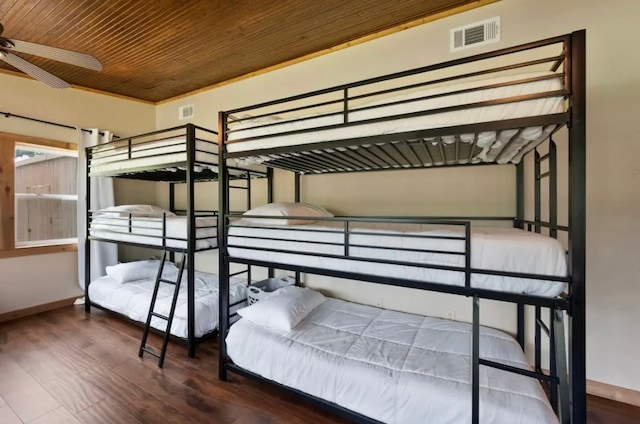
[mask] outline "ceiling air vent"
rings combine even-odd
[[[490,19],[456,28],[451,30],[450,35],[450,51],[455,51],[496,42],[500,40],[500,17],[495,17]]]
[[[192,105],[187,105],[179,107],[179,120],[183,120],[193,118],[194,114],[194,106]]]

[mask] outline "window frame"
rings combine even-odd
[[[36,246],[16,246],[15,219],[16,202],[15,197],[15,149],[17,145],[64,150],[78,152],[77,145],[73,143],[65,142],[37,137],[4,132],[0,132],[0,259],[7,258],[63,252],[77,251],[77,241],[73,243],[47,244]]]

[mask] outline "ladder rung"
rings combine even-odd
[[[160,313],[152,312],[151,315],[168,321],[169,317],[161,314]]]
[[[163,282],[169,284],[175,285],[178,283],[175,281],[164,279],[160,278],[162,279],[159,279],[160,282]]]
[[[150,347],[146,347],[146,346],[141,349],[145,352],[148,353],[157,358],[160,358],[160,352]]]

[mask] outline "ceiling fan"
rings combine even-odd
[[[97,71],[102,71],[102,64],[94,57],[90,55],[82,53],[29,42],[5,38],[2,35],[4,28],[0,23],[0,59],[34,78],[54,88],[69,88],[70,84],[53,75],[52,74],[12,53],[17,52],[38,56]]]

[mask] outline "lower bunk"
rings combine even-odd
[[[160,261],[136,261],[107,267],[107,275],[95,279],[89,286],[89,297],[91,304],[115,313],[143,325],[147,319],[158,268]],[[202,338],[218,330],[219,305],[218,307],[219,292],[218,275],[195,271],[195,338]],[[188,339],[187,282],[186,271],[182,277],[173,321],[170,330],[170,334],[180,339]],[[230,296],[231,312],[245,305],[247,297],[247,279],[233,278],[230,281]],[[173,285],[161,282],[154,310],[159,314],[167,316],[170,311],[174,289]],[[176,279],[178,271],[177,267],[167,263],[162,278]],[[154,316],[151,321],[151,328],[164,333],[167,322]]]
[[[363,422],[408,423],[471,422],[472,414],[472,328],[470,324],[382,309],[325,297],[314,291],[293,286],[279,290],[264,300],[238,311],[242,318],[229,329],[226,342],[230,370],[259,377],[313,397],[315,401],[344,410],[348,416]],[[558,420],[541,385],[536,379],[489,367],[480,367],[480,423],[554,423]],[[522,369],[532,370],[519,344],[509,334],[490,328],[480,327],[480,357]]]

